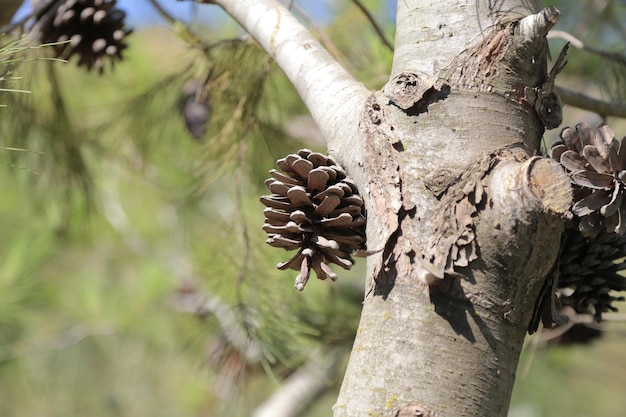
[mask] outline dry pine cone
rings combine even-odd
[[[124,28],[125,20],[125,12],[116,8],[116,0],[66,0],[58,2],[38,16],[32,31],[41,43],[57,43],[53,48],[58,58],[68,59],[75,55],[79,56],[78,66],[85,65],[88,70],[95,69],[102,73],[104,69],[104,64],[106,57],[113,61],[122,59],[122,51],[128,47],[124,40],[131,31]]]
[[[626,255],[626,235],[620,236],[614,233],[601,232],[594,238],[584,237],[578,230],[566,230],[567,243],[561,255],[560,262],[557,296],[562,306],[569,306],[578,314],[593,315],[596,321],[601,321],[602,313],[618,310],[612,305],[616,301],[623,301],[625,297],[616,297],[611,295],[611,291],[626,291],[626,278],[619,273],[626,269],[626,263],[623,259]]]
[[[329,264],[333,263],[345,269],[349,269],[353,266],[352,251],[365,248],[365,221],[363,200],[358,194],[356,185],[332,157],[304,149],[277,161],[277,165],[284,173],[274,170],[270,171],[272,177],[265,182],[273,195],[261,197],[261,202],[267,207],[264,211],[265,221],[263,228],[269,235],[267,242],[272,246],[291,250],[298,249],[297,253],[289,260],[278,264],[280,270],[290,269],[299,271],[295,281],[296,290],[303,290],[310,275],[311,269],[315,271],[318,278],[335,280],[338,276],[330,270]]]
[[[594,236],[604,230],[622,235],[626,232],[626,199],[624,195],[626,184],[626,146],[622,146],[624,139],[620,140],[616,139],[613,131],[608,125],[600,125],[595,131],[585,123],[579,123],[574,129],[567,127],[560,133],[561,141],[556,143],[550,150],[550,157],[561,163],[567,170],[574,188],[574,204],[571,211],[580,219],[578,227],[584,236]]]

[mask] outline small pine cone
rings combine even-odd
[[[579,230],[586,236],[594,236],[604,230],[622,235],[626,232],[626,201],[624,197],[626,185],[626,146],[622,146],[623,138],[619,140],[615,138],[614,132],[608,125],[600,125],[594,132],[589,125],[580,122],[575,129],[569,128],[563,129],[560,135],[561,141],[556,143],[550,150],[550,157],[561,163],[566,169],[570,175],[570,179],[574,187],[574,204],[571,211],[579,218]]]
[[[180,98],[181,106],[181,111],[187,130],[192,137],[197,140],[201,140],[207,132],[208,122],[211,116],[211,111],[209,95],[205,85],[197,80],[188,80],[185,84]]]
[[[329,263],[334,263],[347,270],[353,266],[352,252],[364,248],[365,242],[365,221],[363,200],[358,194],[356,185],[332,157],[304,149],[277,161],[277,165],[284,173],[274,170],[270,171],[272,178],[266,180],[266,184],[273,194],[261,197],[261,202],[267,207],[264,211],[265,221],[263,228],[269,235],[267,243],[275,247],[298,251],[290,260],[277,264],[280,270],[290,269],[299,271],[295,281],[296,290],[303,290],[313,269],[319,279],[327,279],[336,280],[337,276],[329,267]]]
[[[611,291],[626,291],[626,279],[618,272],[626,269],[626,263],[623,259],[626,255],[626,235],[619,235],[602,231],[597,236],[592,238],[583,236],[578,230],[566,230],[566,244],[560,258],[560,270],[557,288],[557,297],[564,308],[569,306],[578,314],[584,314],[593,315],[596,321],[600,321],[604,312],[618,310],[612,305],[616,301],[623,301],[625,297],[616,297],[611,295]]]
[[[53,47],[57,57],[64,59],[68,59],[75,55],[79,56],[78,66],[85,65],[88,70],[95,69],[102,75],[105,59],[109,58],[112,62],[122,60],[122,51],[128,47],[124,40],[132,32],[124,28],[125,22],[125,12],[115,7],[117,0],[66,0],[58,2],[38,16],[32,31],[41,43],[58,43]]]

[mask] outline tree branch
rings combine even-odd
[[[287,379],[283,385],[253,412],[252,417],[293,417],[299,415],[321,394],[331,386],[338,372],[338,366],[344,356],[343,348],[339,347],[325,347],[325,348],[312,351],[307,362]]]
[[[384,33],[380,27],[377,23],[372,15],[362,2],[359,0],[351,0],[361,11],[366,17],[379,37],[382,43],[392,52],[394,51],[394,48],[390,41],[386,37]]]
[[[555,87],[555,91],[564,103],[571,106],[594,112],[603,117],[611,116],[615,117],[626,118],[626,104],[600,100],[572,90],[557,85]]]
[[[179,294],[173,301],[173,305],[176,311],[203,316],[210,314],[214,316],[218,321],[226,339],[245,359],[250,364],[257,363],[262,360],[262,349],[260,345],[249,338],[247,332],[240,323],[235,313],[228,304],[223,301],[217,296],[207,293],[202,295],[193,293],[191,294]]]
[[[169,24],[173,24],[177,22],[177,19],[173,17],[170,13],[165,10],[157,0],[149,0],[149,1],[163,19],[167,21]]]
[[[354,136],[360,115],[355,109],[361,109],[369,93],[362,83],[357,82],[342,66],[338,64],[302,24],[283,6],[275,0],[215,0],[214,3],[219,5],[248,31],[271,56],[296,88],[325,137],[329,149],[344,146]]]
[[[575,37],[567,32],[558,30],[555,30],[550,32],[547,36],[548,39],[561,39],[566,41],[576,48],[587,51],[607,59],[618,62],[622,65],[626,65],[626,57],[624,54],[616,52],[608,52],[585,44],[579,39]]]
[[[322,45],[330,54],[337,61],[345,68],[350,68],[350,62],[346,60],[346,57],[327,35],[327,34],[316,25],[304,10],[300,8],[296,5],[292,5],[288,10],[292,10],[295,15],[308,26],[313,35],[317,37]]]

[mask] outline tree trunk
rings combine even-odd
[[[536,152],[545,126],[533,107],[519,96],[524,87],[541,86],[546,80],[545,34],[556,17],[551,10],[518,22],[533,12],[524,1],[496,2],[498,9],[490,9],[487,3],[398,1],[396,51],[391,78],[384,93],[375,93],[368,108],[380,109],[374,117],[366,113],[363,142],[372,144],[364,166],[374,167],[369,180],[368,248],[385,250],[368,260],[367,291],[357,335],[334,416],[436,415],[441,416],[506,416],[522,344],[547,274],[557,256],[562,228],[562,216],[570,205],[569,185],[561,170],[544,160],[526,158]],[[382,173],[395,178],[386,182],[378,177]]]
[[[535,156],[545,127],[555,127],[560,121],[560,108],[547,72],[545,35],[558,18],[558,11],[551,8],[538,12],[537,5],[528,0],[504,0],[496,2],[403,0],[398,2],[396,48],[391,77],[384,90],[368,93],[330,58],[282,6],[271,0],[216,0],[247,29],[274,58],[299,91],[325,135],[330,152],[357,182],[366,203],[368,250],[375,253],[368,258],[366,291],[361,320],[346,374],[334,411],[334,417],[393,416],[506,416],[523,340],[541,302],[548,274],[558,254],[564,219],[571,201],[569,181],[558,164]]]

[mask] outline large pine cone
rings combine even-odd
[[[79,56],[78,66],[85,65],[88,70],[96,69],[99,73],[103,72],[105,59],[109,59],[113,62],[122,59],[122,51],[127,48],[125,37],[132,32],[124,28],[125,22],[125,12],[116,8],[116,0],[67,0],[58,2],[38,16],[32,31],[42,43],[59,43],[53,47],[58,58],[68,59],[75,55]]]
[[[622,235],[626,232],[626,199],[624,195],[626,187],[626,146],[622,146],[624,139],[620,140],[615,138],[614,132],[608,125],[600,125],[595,131],[588,125],[580,122],[575,129],[569,128],[563,129],[560,135],[561,141],[556,143],[550,150],[550,157],[561,163],[568,170],[574,189],[574,204],[571,211],[580,219],[578,227],[584,236],[594,236],[604,230]]]
[[[623,259],[626,255],[626,235],[620,236],[614,233],[601,232],[594,238],[585,237],[576,230],[566,230],[566,244],[560,258],[560,274],[557,285],[557,296],[562,306],[569,306],[574,309],[576,313],[593,315],[596,321],[600,321],[603,313],[609,311],[618,311],[612,304],[616,301],[623,301],[625,297],[616,297],[611,295],[611,291],[626,291],[626,278],[619,273],[626,269],[626,263]]]
[[[269,235],[267,243],[275,247],[298,251],[290,260],[278,264],[279,270],[290,269],[299,271],[295,281],[296,290],[303,290],[310,275],[311,269],[315,271],[318,278],[335,280],[338,276],[329,269],[329,263],[334,263],[345,269],[349,269],[353,266],[352,251],[365,248],[365,221],[363,200],[358,194],[356,185],[332,157],[304,149],[277,161],[278,166],[284,173],[274,170],[270,171],[272,177],[265,182],[273,194],[261,197],[261,202],[267,207],[264,211],[266,224],[262,227]]]

